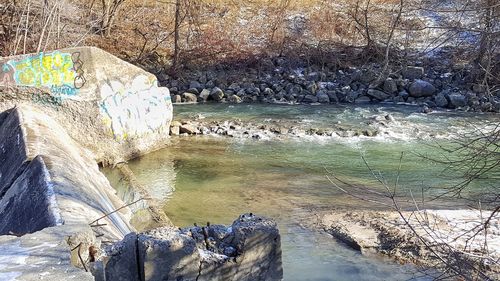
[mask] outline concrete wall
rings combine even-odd
[[[0,132],[11,132],[10,134],[0,135],[1,158],[0,171],[2,173],[3,192],[0,196],[0,234],[20,234],[31,233],[47,227],[65,224],[79,224],[86,225],[105,214],[110,212],[123,205],[106,178],[99,170],[90,152],[82,148],[72,139],[68,135],[62,127],[50,117],[35,108],[28,106],[21,106],[10,111],[0,126]],[[130,212],[126,207],[121,212],[117,212],[99,221],[107,225],[95,229],[112,239],[120,239],[132,230],[129,224]]]
[[[92,280],[92,275],[74,267],[81,266],[89,259],[91,245],[100,248],[99,240],[119,241],[128,233],[134,230],[129,224],[130,210],[126,208],[113,212],[124,205],[98,167],[91,152],[83,148],[68,135],[64,129],[55,120],[38,109],[27,105],[22,105],[0,114],[0,179],[2,190],[0,197],[0,280],[37,280],[45,278],[49,280],[70,280],[72,276],[81,280]]]
[[[93,151],[99,161],[114,163],[148,152],[164,145],[168,137],[169,127],[172,117],[172,106],[168,89],[159,87],[155,76],[104,51],[93,47],[80,47],[37,54],[0,58],[0,109],[6,109],[14,104],[27,103],[42,108],[68,130],[69,134],[82,145]]]

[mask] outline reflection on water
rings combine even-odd
[[[262,141],[207,137],[174,138],[171,146],[130,162],[129,165],[140,181],[157,199],[166,201],[164,210],[176,225],[185,226],[209,222],[229,224],[241,213],[252,212],[271,217],[277,221],[281,231],[285,280],[406,280],[412,278],[415,268],[395,264],[378,256],[368,258],[335,242],[329,235],[300,227],[301,222],[314,218],[314,210],[339,208],[343,209],[378,208],[382,207],[354,200],[333,187],[325,177],[326,170],[331,171],[344,180],[359,186],[380,189],[360,157],[365,157],[373,169],[380,170],[391,186],[397,178],[400,153],[405,152],[399,177],[401,200],[407,200],[410,189],[416,194],[430,186],[444,187],[454,175],[439,173],[444,168],[423,160],[414,153],[434,155],[440,152],[420,140],[384,142],[379,139],[358,139],[352,143],[348,141],[306,141],[300,140]],[[373,114],[391,113],[396,119],[403,119],[431,130],[450,130],[451,126],[460,127],[475,122],[466,116],[454,119],[445,114],[428,117],[396,108],[379,110],[370,107],[354,109],[334,108],[328,113],[327,108],[269,107],[242,106],[238,108],[224,105],[205,107],[178,107],[176,115],[181,117],[200,114],[209,119],[220,120],[235,118],[259,123],[269,119],[278,119],[284,122],[314,123],[323,126],[340,121],[344,124],[360,125]],[[115,171],[106,170],[107,175],[122,197],[131,196]],[[426,207],[457,207],[458,202],[432,201]],[[438,188],[430,190],[435,194],[441,192]]]

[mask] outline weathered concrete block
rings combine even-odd
[[[231,280],[281,280],[283,275],[281,255],[281,243],[279,231],[276,224],[273,220],[262,217],[249,214],[244,214],[232,224],[231,228],[234,235],[233,244],[240,255],[236,258],[238,270]]]
[[[79,245],[82,241],[77,238],[94,236],[89,226],[64,225],[55,227],[46,228],[40,231],[20,237],[6,235],[0,236],[0,280],[32,281],[35,280],[66,280],[93,281],[94,279],[90,272],[85,272],[81,267],[79,268],[72,264],[71,254],[77,255],[78,251],[83,260],[87,260],[88,256],[88,246],[82,246],[76,249],[74,244]],[[70,245],[68,241],[72,242]]]
[[[23,165],[21,161],[16,162],[18,158],[23,159],[36,159],[38,155],[42,155],[28,167],[31,167],[15,181],[0,202],[0,211],[2,224],[0,233],[6,233],[10,231],[23,233],[35,231],[48,226],[57,225],[51,222],[47,212],[54,214],[55,205],[59,211],[60,218],[56,218],[57,223],[81,224],[85,225],[123,205],[116,195],[105,176],[100,172],[92,154],[78,145],[57,122],[35,108],[23,105],[12,110],[1,126],[7,135],[12,131],[16,132],[11,139],[0,143],[0,147],[9,144],[14,145],[13,149],[4,152],[4,158],[14,164]],[[125,208],[106,217],[102,218],[99,222],[105,225],[94,229],[110,239],[121,239],[125,234],[129,233],[131,228],[128,222],[128,215],[129,209]],[[10,162],[2,162],[1,166],[5,166]]]
[[[23,235],[27,233],[32,233],[51,226],[61,225],[63,223],[59,208],[56,201],[52,184],[48,175],[47,168],[41,156],[34,159],[12,185],[5,195],[0,201],[0,235],[12,234],[17,235]]]
[[[105,265],[105,272],[106,280],[121,281],[132,281],[141,280],[139,266],[137,258],[138,258],[137,252],[138,248],[138,238],[136,233],[130,233],[121,241],[113,245],[109,250],[107,254],[109,259]]]
[[[143,269],[144,280],[162,280],[167,281],[186,280],[196,280],[199,273],[200,259],[200,254],[194,240],[187,235],[183,234],[177,229],[168,227],[155,229],[138,235],[138,240],[139,262]]]
[[[70,135],[82,145],[91,149],[103,161],[114,163],[151,151],[165,144],[169,134],[169,125],[172,118],[172,106],[169,89],[159,86],[155,76],[102,50],[92,47],[80,47],[40,53],[0,58],[0,89],[6,93],[15,92],[15,94],[3,97],[7,101],[12,100],[13,104],[28,103],[45,109],[48,114],[58,118]]]
[[[110,259],[106,266],[107,280],[146,280],[218,281],[252,281],[256,280],[267,281],[282,280],[283,274],[281,256],[280,236],[276,223],[272,220],[251,214],[246,214],[241,216],[229,227],[221,225],[211,225],[203,227],[192,227],[181,229],[166,227],[156,229],[137,235],[129,235],[121,242],[115,245],[110,252]],[[140,277],[136,279],[136,267]],[[136,253],[138,263],[134,265]],[[112,271],[114,275],[107,275]]]

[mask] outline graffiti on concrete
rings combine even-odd
[[[100,110],[104,117],[104,122],[116,140],[124,140],[132,137],[139,136],[157,131],[170,121],[171,115],[171,106],[170,95],[168,89],[158,87],[156,79],[151,79],[144,75],[139,75],[133,79],[133,81],[125,85],[119,81],[106,81],[100,88],[101,97]]]
[[[76,95],[78,90],[84,86],[86,81],[84,77],[84,72],[82,68],[83,64],[79,52],[69,53],[64,53],[57,51],[47,54],[42,53],[28,56],[18,59],[12,59],[2,63],[0,60],[0,83],[7,85],[11,85],[35,87],[45,87],[50,88],[52,93],[63,97]]]
[[[45,106],[54,107],[61,106],[63,101],[62,97],[58,95],[47,95],[33,94],[31,98],[32,102],[44,105]]]

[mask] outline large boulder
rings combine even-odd
[[[308,94],[310,95],[305,95],[302,101],[302,102],[307,103],[313,103],[318,102],[318,97],[317,97],[314,95]]]
[[[210,96],[210,91],[208,89],[204,89],[200,92],[199,97],[199,101],[204,102],[206,102]]]
[[[387,78],[389,79],[386,79],[383,86],[384,92],[391,94],[397,93],[398,89],[397,84],[395,80],[391,78]]]
[[[423,78],[424,74],[424,68],[422,67],[408,66],[403,70],[402,75],[403,73],[403,78],[412,80],[416,79],[420,79]]]
[[[382,101],[390,97],[389,96],[389,95],[379,90],[374,89],[370,89],[367,91],[367,95],[377,100]]]
[[[442,92],[437,95],[436,95],[435,99],[435,103],[438,107],[445,108],[448,106],[448,100],[443,92]]]
[[[322,93],[318,93],[317,98],[318,98],[318,102],[323,103],[328,103],[330,102],[330,98],[328,94],[324,92],[320,92]]]
[[[185,102],[192,103],[197,102],[197,96],[195,94],[187,92],[184,92],[182,96]]]
[[[229,95],[228,101],[231,103],[241,103],[243,101],[242,98],[237,95],[231,95],[230,97]]]
[[[210,94],[211,98],[216,101],[221,101],[224,97],[224,93],[220,88],[216,87],[214,88],[213,88]]]
[[[436,92],[436,88],[430,83],[426,81],[417,79],[411,84],[409,88],[409,92],[410,96],[417,98],[422,97],[426,97],[431,96]]]
[[[457,93],[455,93],[449,95],[450,105],[451,107],[456,108],[463,107],[467,105],[467,100],[465,96],[461,94]]]

